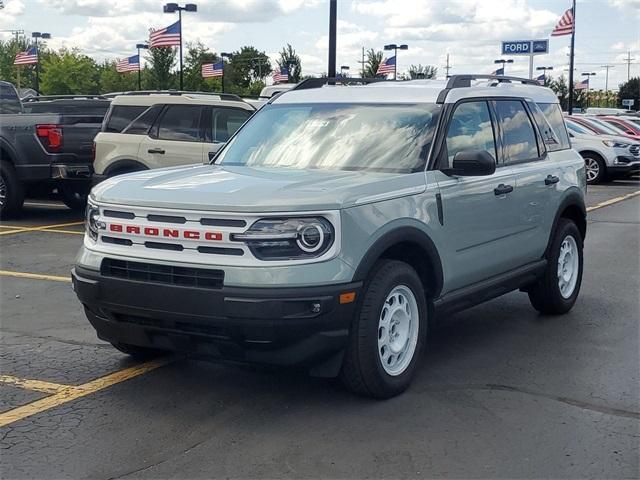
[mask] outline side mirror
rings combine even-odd
[[[489,152],[482,150],[470,150],[466,151],[461,151],[456,154],[453,159],[453,168],[443,169],[442,172],[450,176],[454,175],[461,176],[481,176],[492,175],[496,169],[496,162]]]

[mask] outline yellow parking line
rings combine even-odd
[[[23,278],[33,279],[40,280],[46,280],[64,282],[71,282],[71,278],[66,276],[57,276],[53,275],[39,274],[23,272],[0,270],[0,276]]]
[[[0,232],[0,235],[4,235],[14,233],[30,232],[39,231],[49,231],[49,229],[54,229],[71,226],[83,225],[85,221],[77,221],[75,222],[71,222],[59,224],[38,226],[32,227],[16,227],[15,226],[16,230],[4,231]]]
[[[84,231],[72,231],[68,230],[52,229],[47,229],[43,231],[57,233],[69,234],[84,235]]]
[[[124,369],[94,380],[79,386],[69,386],[48,397],[33,402],[28,404],[0,414],[0,428],[28,417],[45,411],[77,399],[99,391],[111,386],[142,375],[165,365],[173,361],[172,357],[167,357],[145,363]]]
[[[587,208],[587,212],[602,208],[607,206],[615,204],[633,197],[640,195],[640,190],[628,194],[610,199],[595,205],[591,207]]]
[[[8,385],[29,390],[45,393],[52,394],[58,393],[64,389],[68,388],[71,386],[44,381],[28,379],[23,379],[9,375],[0,375],[0,384]]]

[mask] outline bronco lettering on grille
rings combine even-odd
[[[207,241],[222,241],[222,233],[209,231],[187,230],[182,230],[169,228],[147,227],[143,227],[135,225],[125,225],[110,223],[108,229],[110,232],[119,233],[124,233],[132,235],[138,235],[165,238],[181,238],[193,240],[198,240],[203,239]]]

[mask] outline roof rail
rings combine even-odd
[[[96,94],[78,94],[76,95],[70,94],[66,95],[43,95],[35,97],[27,97],[21,100],[24,102],[31,102],[46,101],[57,100],[90,99],[107,100],[108,98],[102,95]]]
[[[441,91],[436,102],[441,104],[445,101],[446,97],[450,90],[457,88],[471,87],[471,80],[480,80],[484,79],[491,80],[495,80],[499,83],[506,83],[519,82],[526,85],[530,85],[541,86],[536,80],[518,77],[492,75],[474,74],[462,74],[458,75],[453,75],[449,77],[448,82],[444,90]]]
[[[367,84],[388,81],[390,81],[384,78],[366,78],[344,77],[321,77],[319,78],[309,78],[302,81],[288,91],[320,88],[326,84],[339,84],[343,85],[348,84]]]
[[[201,95],[218,96],[221,100],[238,101],[243,101],[241,97],[235,94],[215,92],[191,91],[169,90],[142,90],[138,91],[116,92],[105,94],[110,97],[115,96],[121,96],[152,95],[157,94],[174,95],[178,96],[183,95]]]

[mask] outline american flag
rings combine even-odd
[[[504,74],[504,67],[502,67],[492,72],[491,75],[499,76],[503,76]]]
[[[586,79],[580,82],[575,82],[574,85],[574,89],[577,90],[584,90],[589,88],[589,78]]]
[[[396,57],[394,56],[387,59],[384,59],[379,65],[377,70],[376,75],[386,75],[390,73],[394,73],[396,64]]]
[[[574,20],[573,9],[571,8],[564,13],[558,22],[551,34],[551,36],[558,36],[569,35],[573,33],[574,29]]]
[[[536,80],[540,85],[544,86],[545,84],[546,76],[543,74],[536,78]]]
[[[223,77],[223,67],[224,69],[223,61],[220,61],[216,63],[210,63],[202,64],[201,68],[202,78],[219,77]]]
[[[32,47],[27,50],[23,52],[19,52],[16,56],[14,61],[14,65],[23,65],[34,64],[38,63],[38,53],[36,47]]]
[[[121,60],[116,63],[116,71],[120,73],[124,73],[129,72],[141,70],[140,69],[139,55],[134,55]]]
[[[273,79],[274,83],[283,82],[287,82],[289,79],[289,72],[288,68],[280,68],[280,70],[275,72],[273,76]]]
[[[181,28],[180,21],[177,22],[167,27],[160,29],[151,31],[149,39],[149,48],[167,47],[180,45],[181,39]]]

